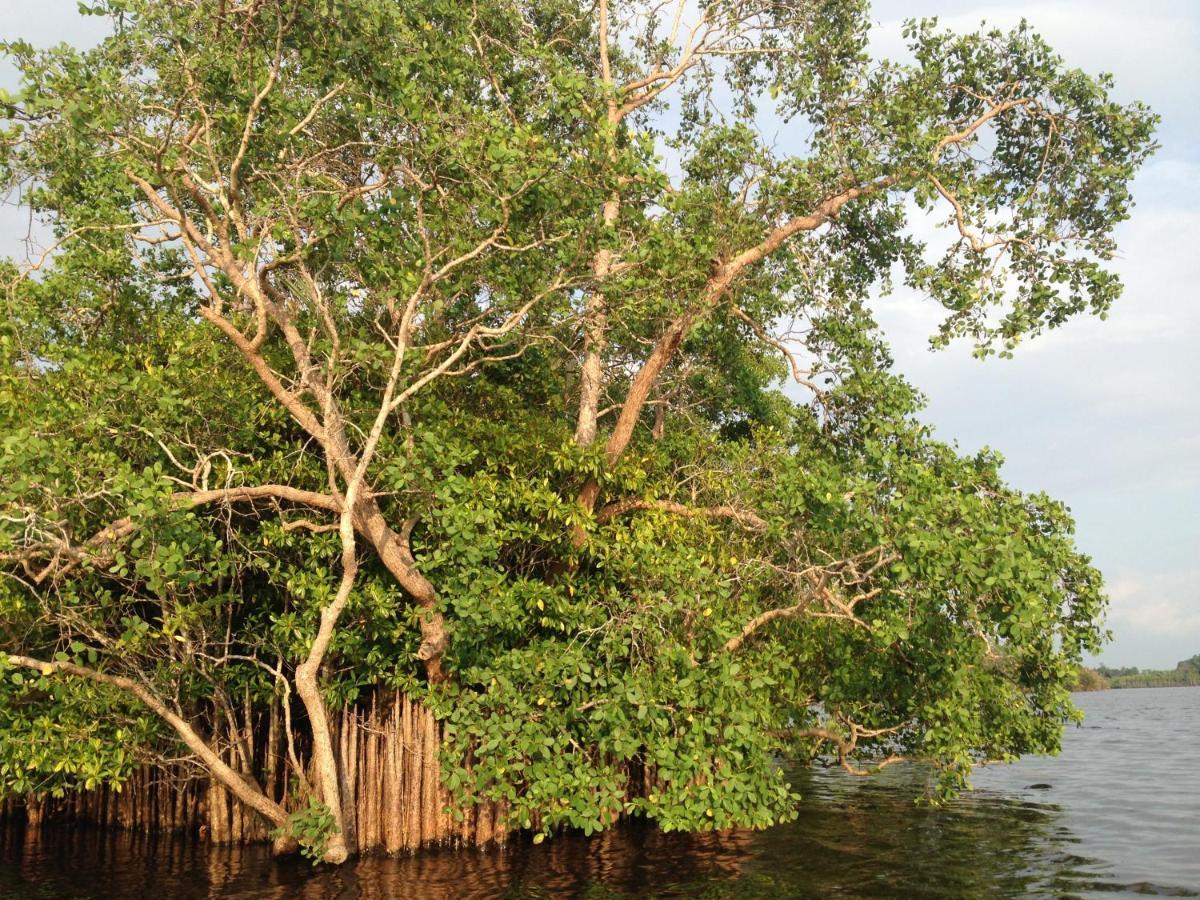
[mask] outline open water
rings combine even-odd
[[[536,847],[524,840],[490,851],[438,851],[400,858],[368,857],[336,870],[312,867],[302,860],[273,861],[265,848],[213,848],[184,839],[146,839],[88,829],[0,830],[0,898],[398,898],[699,897],[703,898],[1129,896],[1200,897],[1200,687],[1112,691],[1076,695],[1087,721],[1067,732],[1061,757],[985,768],[974,775],[975,790],[943,809],[914,805],[926,777],[918,768],[893,767],[872,778],[855,778],[835,770],[799,769],[791,773],[803,796],[797,821],[767,831],[700,835],[665,834],[640,823],[592,837],[559,836]]]

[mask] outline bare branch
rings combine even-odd
[[[810,370],[803,368],[792,351],[781,341],[768,334],[761,326],[738,307],[734,306],[730,309],[734,316],[746,323],[760,340],[776,349],[785,356],[791,368],[794,381],[799,384],[806,387],[816,394],[820,394],[821,390],[817,385],[804,376],[811,374]]]

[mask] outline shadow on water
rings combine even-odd
[[[632,896],[738,898],[828,896],[861,897],[1075,896],[1113,893],[1200,897],[1200,892],[1165,884],[1121,882],[1104,863],[1080,853],[1079,838],[1064,824],[1062,812],[1055,804],[1026,802],[976,792],[944,810],[917,806],[911,800],[920,787],[920,772],[896,768],[870,780],[854,779],[837,772],[798,770],[790,774],[805,796],[797,821],[762,833],[666,834],[639,822],[590,838],[563,835],[538,847],[519,841],[504,850],[440,851],[396,858],[371,856],[339,869],[313,869],[302,860],[273,861],[264,847],[212,848],[187,839],[140,837],[88,828],[9,829],[0,831],[0,896],[37,898],[202,897],[306,898],[479,897],[536,898],[570,896],[599,900]]]

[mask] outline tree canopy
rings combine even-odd
[[[460,798],[508,798],[516,826],[602,828],[624,811],[684,829],[770,824],[790,815],[794,800],[775,763],[780,756],[828,754],[856,771],[905,758],[934,763],[951,793],[977,761],[1057,750],[1081,653],[1103,641],[1101,577],[1074,545],[1070,511],[1051,498],[1006,487],[998,453],[960,454],[918,420],[923,398],[896,372],[871,313],[870,297],[899,279],[945,309],[935,346],[964,338],[986,357],[1089,312],[1103,316],[1118,295],[1112,231],[1133,206],[1127,185],[1152,148],[1153,114],[1109,98],[1110,81],[1068,67],[1029,27],[956,35],[925,19],[907,24],[908,59],[884,62],[869,54],[869,7],[858,0],[716,0],[700,3],[324,0],[103,0],[85,11],[111,17],[113,34],[91,50],[4,45],[24,77],[20,94],[5,98],[0,170],[54,244],[3,266],[5,317],[0,329],[0,658],[0,783],[6,791],[49,791],[121,780],[135,760],[188,753],[223,778],[196,718],[228,697],[298,695],[297,723],[320,766],[316,797],[337,816],[339,791],[326,714],[383,685],[422,695],[448,724],[448,784]],[[654,768],[662,787],[645,797],[626,797],[629,760]],[[240,796],[279,826],[286,818],[243,783]],[[763,115],[787,122],[782,142],[759,133]]]

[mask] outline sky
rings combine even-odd
[[[1162,147],[1134,180],[1135,211],[1117,232],[1121,255],[1113,265],[1127,286],[1107,320],[1081,319],[1019,347],[1013,360],[974,360],[966,344],[931,353],[924,342],[938,322],[936,307],[901,289],[875,304],[902,372],[930,398],[926,415],[943,439],[956,440],[965,452],[990,445],[1005,455],[1007,481],[1024,490],[1043,490],[1068,504],[1076,517],[1078,542],[1105,575],[1111,600],[1109,626],[1115,637],[1099,658],[1108,665],[1166,669],[1200,651],[1200,248],[1200,107],[1194,97],[1200,82],[1200,4],[1192,0],[1065,0],[1048,3],[978,3],[944,0],[875,3],[873,49],[893,57],[901,51],[900,22],[909,15],[937,15],[942,25],[959,31],[977,28],[981,20],[1004,27],[1026,18],[1070,64],[1092,73],[1112,72],[1119,101],[1143,100],[1163,117],[1157,137]]]
[[[902,56],[900,24],[908,15],[937,16],[944,27],[974,31],[981,21],[1004,27],[1026,18],[1070,63],[1092,73],[1112,72],[1118,100],[1143,100],[1164,118],[1157,137],[1163,146],[1134,181],[1135,215],[1119,228],[1120,257],[1113,265],[1127,286],[1106,322],[1081,319],[1019,347],[1014,360],[975,361],[967,344],[931,353],[926,340],[938,324],[937,307],[900,288],[874,306],[896,357],[897,367],[930,398],[926,416],[943,440],[956,441],[965,453],[988,445],[1005,455],[1008,481],[1022,490],[1043,490],[1069,504],[1078,522],[1078,542],[1105,574],[1111,601],[1108,623],[1115,639],[1098,658],[1108,665],[1166,669],[1200,651],[1200,239],[1200,106],[1193,95],[1200,84],[1200,3],[1190,0],[1066,0],[1032,3],[954,0],[883,0],[873,5],[872,49],[880,55]],[[101,19],[79,17],[75,0],[0,0],[0,38],[22,37],[41,47],[60,41],[91,45],[105,33]],[[11,207],[0,209],[0,256],[19,256],[27,220]],[[0,62],[0,88],[16,88],[12,68]]]

